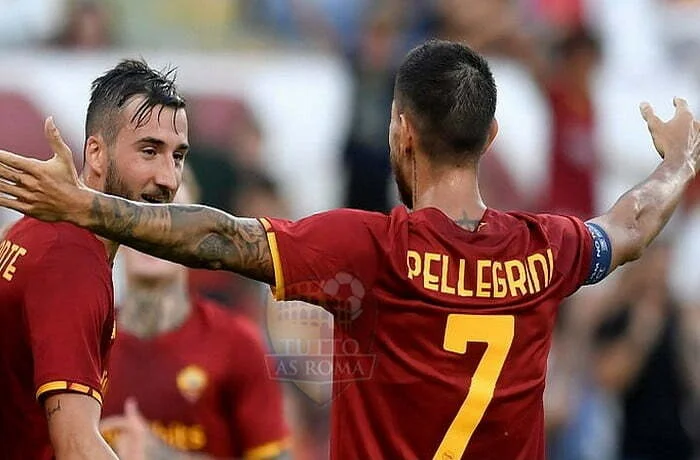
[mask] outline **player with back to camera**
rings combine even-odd
[[[143,251],[188,265],[233,271],[270,284],[278,298],[317,302],[336,315],[343,313],[343,302],[323,292],[324,283],[341,272],[353,275],[365,287],[361,313],[347,329],[336,329],[337,338],[355,340],[363,353],[377,357],[371,378],[335,383],[330,454],[332,458],[544,459],[543,400],[547,357],[558,304],[582,285],[596,283],[620,265],[636,259],[665,225],[697,170],[700,154],[700,132],[686,101],[675,98],[676,116],[663,123],[646,103],[641,109],[662,162],[645,180],[620,197],[608,212],[586,223],[574,217],[499,211],[488,207],[481,201],[477,173],[479,160],[497,134],[495,83],[486,60],[464,45],[443,41],[429,41],[410,52],[397,73],[389,136],[391,160],[403,203],[388,215],[343,209],[320,213],[294,222],[275,219],[244,219],[202,206],[140,204],[86,189],[75,176],[70,153],[55,129],[46,132],[58,156],[45,163],[0,151],[0,176],[10,183],[0,183],[1,204],[45,220],[66,220]]]

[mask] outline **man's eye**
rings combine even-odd
[[[151,148],[144,148],[143,150],[142,148],[142,153],[147,156],[153,156],[157,153],[155,149]]]

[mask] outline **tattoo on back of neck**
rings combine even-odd
[[[480,223],[480,219],[473,219],[469,218],[466,213],[463,213],[462,217],[454,221],[459,225],[459,226],[466,229],[470,231],[474,231],[478,229]]]

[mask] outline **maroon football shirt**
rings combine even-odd
[[[106,379],[106,363],[114,331],[113,293],[111,271],[104,245],[91,233],[67,223],[45,223],[29,218],[23,218],[8,230],[0,244],[0,368],[0,443],[4,459],[41,460],[53,457],[44,411],[40,401],[52,392],[75,392],[87,394],[102,402],[102,388]]]
[[[401,206],[388,215],[349,210],[337,210],[319,214],[294,222],[263,218],[274,259],[276,296],[282,300],[301,300],[322,305],[335,315],[334,395],[331,450],[332,458],[462,459],[544,459],[543,400],[547,357],[558,304],[586,281],[592,264],[593,236],[585,224],[576,218],[487,210],[476,232],[466,231],[434,207],[410,213]]]
[[[158,436],[171,446],[184,451],[202,452],[221,458],[256,458],[275,455],[286,448],[287,429],[284,421],[281,389],[278,382],[268,378],[265,356],[265,345],[258,327],[248,319],[230,313],[212,303],[200,300],[195,302],[192,313],[183,325],[177,329],[148,340],[142,340],[119,328],[110,359],[110,381],[102,416],[123,414],[125,400],[130,397],[135,398],[142,413]],[[115,433],[105,433],[105,437],[111,442]]]

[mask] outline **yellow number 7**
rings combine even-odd
[[[465,355],[468,342],[480,342],[487,343],[487,348],[471,379],[471,384],[467,396],[453,420],[432,460],[452,460],[461,458],[471,438],[493,397],[496,384],[513,341],[515,320],[513,316],[495,315],[479,315],[449,314],[447,321],[443,349]]]

